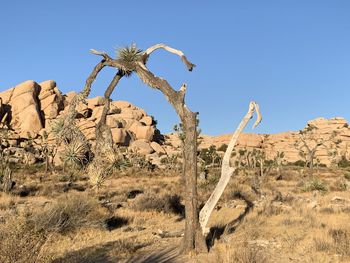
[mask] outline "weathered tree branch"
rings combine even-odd
[[[171,53],[178,55],[182,60],[187,67],[189,71],[192,71],[195,66],[194,64],[190,62],[181,50],[178,50],[168,46],[164,44],[155,44],[157,45],[152,46],[145,50],[144,54],[144,58],[145,62],[146,62],[151,53],[158,49],[163,49]]]
[[[240,135],[255,112],[257,113],[257,119],[253,127],[254,129],[261,121],[262,117],[259,108],[258,104],[255,102],[250,102],[249,109],[247,113],[241,122],[233,135],[225,153],[223,159],[222,163],[221,176],[219,181],[216,187],[204,206],[201,210],[199,216],[199,220],[202,230],[203,234],[207,234],[210,230],[206,227],[211,214],[221,196],[225,189],[230,179],[236,168],[230,166],[230,162],[231,154],[235,146]]]

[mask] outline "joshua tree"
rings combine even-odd
[[[327,137],[322,137],[317,133],[318,127],[309,124],[304,130],[299,131],[299,136],[298,140],[294,143],[295,148],[299,151],[299,155],[306,160],[305,165],[310,168],[311,175],[312,174],[317,150],[321,147],[327,148],[327,144],[332,143],[337,145],[341,142],[336,139],[338,132],[334,131]]]
[[[84,88],[73,100],[65,120],[63,130],[68,129],[74,122],[76,113],[75,109],[78,104],[85,101],[91,90],[91,86],[100,71],[106,66],[116,68],[117,72],[107,90],[105,94],[106,104],[100,121],[96,128],[96,146],[97,152],[99,146],[110,140],[110,132],[105,124],[105,118],[108,111],[109,97],[121,78],[135,72],[142,81],[149,86],[162,92],[165,97],[174,108],[180,118],[184,134],[184,162],[185,186],[186,190],[185,199],[185,211],[186,215],[185,232],[182,251],[186,253],[192,251],[206,251],[205,239],[201,233],[198,219],[197,202],[197,143],[197,113],[190,111],[185,102],[185,97],[187,85],[183,84],[177,92],[165,79],[156,76],[146,68],[147,60],[153,52],[159,49],[163,49],[171,53],[178,55],[186,65],[188,70],[192,71],[195,65],[188,61],[183,52],[163,44],[157,44],[143,51],[140,50],[134,45],[119,50],[117,59],[112,59],[107,53],[91,50],[91,53],[101,56],[102,60],[96,65],[87,80]]]
[[[280,152],[278,150],[274,159],[274,164],[276,165],[277,169],[277,177],[280,177],[281,175],[282,165],[285,160],[284,157],[285,157],[285,153],[284,152]]]

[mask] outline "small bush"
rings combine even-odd
[[[327,191],[327,187],[325,183],[319,179],[315,177],[310,180],[310,181],[305,184],[304,185],[302,190],[307,192],[308,191],[318,191],[325,192]]]
[[[292,165],[300,167],[305,167],[306,164],[305,161],[299,160],[293,163],[289,163]]]
[[[226,152],[226,151],[228,147],[228,145],[226,144],[222,144],[217,150],[217,151]]]
[[[331,229],[330,231],[329,229],[329,234],[332,238],[334,243],[334,248],[336,252],[343,256],[350,256],[350,232],[344,229]]]
[[[346,182],[343,181],[345,180],[339,180],[335,181],[330,187],[330,190],[333,191],[345,191],[347,190],[347,186]]]
[[[348,180],[350,180],[350,173],[348,172],[344,174],[344,178]]]
[[[323,239],[318,238],[314,238],[314,242],[315,250],[317,251],[321,251],[326,252],[332,249],[332,244],[329,242]]]
[[[345,168],[350,167],[350,161],[348,160],[347,159],[345,156],[342,156],[340,161],[338,162],[338,166],[342,168]]]
[[[7,218],[6,219],[4,224],[0,224],[0,262],[7,263],[11,263],[15,262],[20,263],[32,263],[37,262],[40,256],[40,251],[42,247],[45,243],[47,236],[42,232],[37,230],[34,223],[31,219],[29,215],[23,215],[14,215]]]
[[[229,255],[229,262],[244,263],[263,263],[268,262],[268,256],[266,252],[262,248],[258,247],[254,247],[249,245],[248,242],[243,242],[236,247],[232,249],[231,253]]]
[[[160,212],[178,214],[184,216],[184,205],[181,204],[181,198],[177,195],[172,195],[164,194],[166,195],[157,196],[149,194],[145,194],[147,195],[141,195],[136,198],[134,204],[133,203],[133,208],[140,211],[154,210]]]
[[[84,194],[70,194],[58,198],[56,202],[49,205],[41,211],[33,214],[32,218],[37,228],[47,233],[51,232],[55,232],[64,234],[82,227],[91,227],[102,226],[104,215],[100,209],[98,202]]]

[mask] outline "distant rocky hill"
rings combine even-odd
[[[278,152],[283,152],[285,156],[285,163],[293,163],[302,159],[299,154],[299,150],[295,147],[295,143],[300,140],[299,131],[291,131],[275,134],[262,134],[244,133],[240,135],[236,147],[238,149],[244,149],[250,151],[254,149],[263,149],[266,154],[266,159],[273,160],[276,156]],[[337,144],[338,160],[339,161],[343,155],[348,161],[350,158],[350,153],[349,149],[350,143],[350,129],[346,120],[340,117],[330,119],[320,118],[311,120],[307,123],[306,128],[310,125],[317,127],[316,132],[317,137],[326,139],[329,138],[334,131],[339,135],[335,138],[340,140],[339,146]],[[233,134],[226,134],[217,136],[201,135],[201,142],[199,146],[200,149],[207,148],[212,145],[216,146],[217,149],[224,144],[228,144]],[[331,162],[329,152],[331,145],[326,143],[325,145],[318,148],[315,155],[319,162],[320,163],[329,166]],[[171,145],[175,149],[180,150],[181,142],[176,134],[167,134],[165,138],[166,143]]]
[[[49,141],[53,143],[54,139],[50,133],[52,123],[59,118],[63,118],[72,99],[77,93],[71,92],[63,95],[54,81],[50,80],[39,83],[29,80],[0,93],[2,104],[0,111],[0,120],[5,118],[12,131],[7,136],[6,141],[2,138],[3,147],[21,148],[21,143],[29,138],[36,140],[45,130],[49,135]],[[143,110],[125,101],[113,101],[107,117],[107,124],[111,129],[114,142],[119,145],[129,147],[153,160],[158,163],[161,156],[181,153],[181,142],[177,134],[169,134],[162,136],[156,127],[154,119]],[[294,145],[298,138],[298,132],[286,132],[277,134],[242,134],[239,139],[237,149],[264,149],[268,159],[273,159],[277,152],[284,152],[286,161],[293,162],[300,160],[299,152]],[[308,122],[308,125],[313,125],[317,127],[317,132],[320,137],[326,137],[336,130],[341,141],[338,148],[339,156],[344,155],[349,159],[348,145],[350,144],[350,131],[347,121],[342,118],[329,119],[319,118]],[[103,107],[102,102],[102,97],[96,97],[87,100],[87,104],[80,104],[77,108],[77,125],[92,143],[95,139],[95,126],[101,116]],[[202,142],[199,148],[207,148],[212,145],[218,147],[229,142],[231,135],[212,136],[202,135]],[[320,162],[328,165],[330,162],[327,149],[320,147],[316,154]]]

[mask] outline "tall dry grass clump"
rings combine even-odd
[[[8,218],[7,218],[4,224],[0,224],[0,262],[7,263],[11,263],[15,262],[20,263],[29,263],[40,262],[41,254],[41,250],[46,241],[48,237],[45,232],[39,231],[36,229],[35,224],[29,215],[14,215]]]
[[[96,227],[103,226],[106,218],[97,201],[94,200],[85,194],[71,194],[59,197],[56,201],[39,210],[34,210],[30,212],[18,213],[14,213],[6,217],[4,223],[0,223],[0,263],[15,263],[50,262],[50,255],[45,254],[45,244],[48,244],[50,239],[56,235],[63,235],[77,230],[81,228]]]

